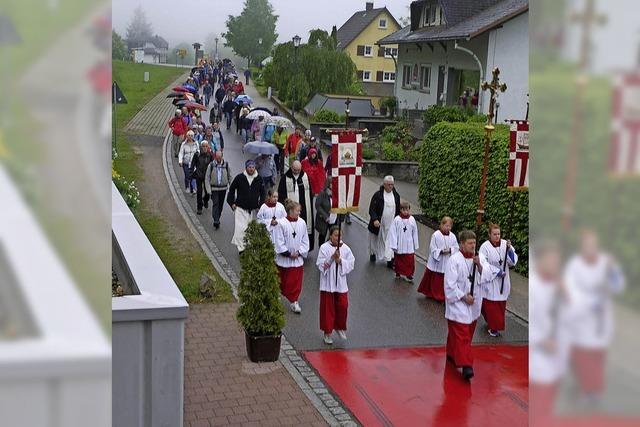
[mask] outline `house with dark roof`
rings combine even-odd
[[[397,53],[397,46],[393,45],[383,46],[376,46],[377,41],[401,29],[400,25],[386,7],[374,8],[374,2],[366,2],[365,9],[354,13],[337,31],[337,48],[347,53],[356,65],[359,80],[363,82],[363,87],[366,94],[371,96],[373,104],[378,108],[381,97],[392,96],[396,73],[396,66],[393,58]]]
[[[169,43],[165,39],[157,35],[140,40],[127,40],[127,45],[129,50],[134,58],[135,62],[154,63],[167,63]]]
[[[411,3],[411,23],[406,27],[378,41],[380,47],[398,46],[395,92],[399,109],[405,110],[414,118],[431,105],[463,105],[477,109],[482,113],[487,113],[489,94],[479,90],[482,81],[491,80],[494,67],[500,68],[500,80],[508,85],[507,92],[498,94],[498,120],[509,119],[521,119],[525,118],[528,89],[529,49],[528,24],[528,0],[418,0]]]

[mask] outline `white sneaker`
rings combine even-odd
[[[334,344],[333,343],[333,341],[330,335],[326,334],[324,334],[323,340],[325,344],[330,345]]]
[[[301,308],[298,302],[296,301],[290,305],[291,309],[293,312],[298,314],[301,313]]]
[[[338,330],[337,332],[340,338],[344,340],[348,340],[347,339],[346,331],[342,330]]]

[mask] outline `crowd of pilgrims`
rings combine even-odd
[[[319,247],[316,265],[320,272],[320,326],[325,344],[333,344],[332,334],[335,330],[341,339],[346,340],[348,301],[347,275],[355,268],[355,257],[350,247],[339,238],[338,215],[331,213],[331,155],[323,166],[322,153],[310,132],[297,129],[291,133],[283,126],[272,126],[258,113],[252,121],[245,118],[251,111],[249,97],[244,97],[244,87],[230,61],[222,61],[217,64],[204,61],[185,82],[186,88],[196,88],[192,95],[206,107],[212,102],[208,124],[204,123],[199,109],[186,107],[177,110],[168,124],[173,134],[173,152],[184,172],[185,191],[197,197],[197,215],[210,206],[214,228],[219,229],[221,214],[225,201],[234,212],[234,233],[232,242],[241,253],[244,249],[244,234],[250,221],[256,219],[265,225],[274,245],[282,295],[287,299],[294,314],[303,311],[299,303],[304,273],[304,261],[313,249],[317,231]],[[505,328],[506,303],[511,289],[509,269],[517,264],[517,253],[509,241],[501,238],[500,227],[494,223],[489,226],[489,239],[476,251],[476,235],[467,229],[456,237],[451,231],[454,220],[445,216],[431,238],[427,267],[417,291],[445,305],[445,317],[448,321],[447,356],[460,370],[465,380],[473,377],[471,343],[478,317],[484,316],[491,337],[498,337]],[[401,202],[392,177],[388,175],[370,201],[369,244],[370,262],[386,262],[397,278],[412,283],[415,269],[415,252],[419,249],[418,228],[408,203]],[[245,162],[245,170],[234,177],[223,155],[224,139],[220,125],[224,115],[225,129],[230,130],[235,118],[237,131],[245,143],[252,140],[273,142],[279,154],[258,156]],[[262,108],[272,116],[278,113]],[[249,85],[249,73],[244,74]],[[285,160],[289,167],[285,173]]]

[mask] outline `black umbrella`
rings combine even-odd
[[[174,99],[173,104],[173,105],[182,107],[183,106],[190,102],[189,100],[180,100]]]
[[[184,97],[184,93],[175,92],[166,96],[166,98],[180,98]]]

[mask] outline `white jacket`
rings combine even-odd
[[[339,267],[331,257],[335,253],[336,249],[329,241],[320,246],[316,264],[320,271],[320,291],[331,292],[344,293],[348,292],[347,280],[346,277],[355,267],[355,258],[351,250],[347,245],[343,243],[340,248],[341,263]],[[337,281],[336,280],[336,268],[338,268]]]
[[[490,281],[485,288],[484,298],[493,301],[506,301],[510,294],[510,289],[511,285],[509,268],[517,265],[518,257],[513,246],[510,251],[511,255],[506,258],[507,263],[506,274],[504,278],[503,294],[499,293],[502,285],[502,279],[497,275],[502,271],[504,263],[506,251],[506,240],[502,239],[500,243],[500,247],[494,247],[490,241],[485,241],[480,247],[479,252],[484,255],[490,265],[491,271]]]
[[[188,144],[186,140],[181,144],[178,156],[178,160],[179,164],[185,165],[190,165],[194,154],[199,152],[199,144],[194,140],[193,144]]]
[[[278,220],[278,224],[275,228],[274,233],[275,240],[274,243],[276,255],[276,264],[281,267],[286,267],[286,268],[303,266],[304,262],[303,258],[307,257],[310,248],[306,222],[300,217],[297,221],[291,222],[286,217]],[[287,256],[279,255],[287,251],[291,253],[296,251],[301,255],[295,259]]]
[[[469,278],[472,274],[473,268],[473,259],[464,257],[462,252],[456,252],[450,259],[444,277],[445,307],[445,318],[454,321],[465,324],[470,324],[480,316],[483,292],[482,285],[488,281],[488,275],[490,268],[483,255],[479,255],[482,267],[482,274],[477,267],[476,272],[474,286],[474,304],[468,305],[461,299],[470,292],[471,284]]]
[[[446,237],[440,230],[436,230],[432,235],[430,242],[427,266],[431,272],[444,273],[449,260],[452,255],[459,250],[457,239],[454,233],[450,232]],[[442,254],[442,249],[451,248],[451,254]]]
[[[387,238],[388,247],[395,252],[399,254],[413,254],[419,247],[419,242],[416,222],[413,216],[411,216],[407,219],[403,219],[398,214],[391,225]]]

